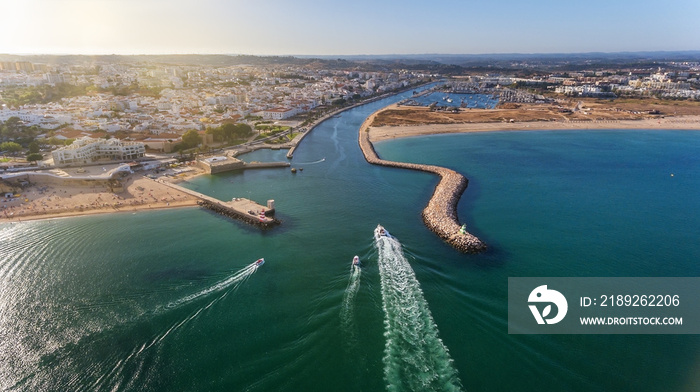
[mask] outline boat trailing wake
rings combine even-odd
[[[161,355],[169,337],[177,335],[181,329],[200,316],[229,294],[235,292],[257,269],[265,261],[261,259],[243,268],[227,278],[197,292],[146,313],[126,323],[113,325],[92,333],[87,333],[77,339],[42,355],[36,371],[18,382],[15,389],[40,390],[74,390],[72,382],[91,386],[84,390],[148,390],[147,384],[153,380],[149,365]],[[168,326],[158,331],[152,331],[153,318],[159,318],[159,324],[169,319]],[[122,337],[136,335],[133,339],[126,340]],[[71,355],[79,349],[82,355]],[[66,388],[56,388],[57,384]],[[63,371],[56,372],[57,367]]]
[[[322,159],[310,162],[295,162],[296,165],[309,165],[321,163],[325,161],[326,160],[325,156],[324,158],[322,158]]]
[[[385,334],[386,340],[384,358],[384,371],[388,391],[462,391],[462,385],[447,348],[439,337],[437,326],[433,319],[414,272],[404,255],[400,242],[385,232],[380,235],[379,226],[375,232],[375,244],[377,248],[383,306],[385,314]]]
[[[168,308],[176,307],[190,302],[214,292],[222,291],[228,288],[235,289],[243,282],[249,278],[252,274],[256,272],[259,266],[257,262],[254,262],[240,270],[226,279],[215,284],[196,293],[191,294],[176,301],[172,302],[167,305]]]
[[[343,332],[344,337],[345,335],[346,348],[350,351],[357,346],[358,338],[358,331],[354,321],[354,298],[359,290],[361,279],[361,268],[358,266],[352,265],[347,287],[344,294],[340,315]]]

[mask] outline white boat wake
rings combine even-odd
[[[190,302],[214,292],[220,291],[230,287],[233,289],[237,288],[243,281],[247,280],[250,276],[256,272],[259,267],[263,262],[256,261],[248,265],[224,280],[217,283],[198,292],[191,294],[176,301],[172,302],[167,305],[168,308],[176,307]]]
[[[358,340],[358,331],[354,321],[355,296],[359,290],[361,279],[361,266],[352,264],[351,267],[351,271],[348,282],[348,285],[343,296],[343,300],[340,313],[341,323],[343,329],[343,333],[348,351],[352,351],[354,347],[356,347]]]
[[[325,161],[326,160],[325,156],[324,158],[322,158],[322,159],[310,162],[294,162],[295,165],[309,165],[321,163]]]
[[[385,331],[386,341],[383,361],[385,378],[388,391],[462,391],[462,385],[447,348],[439,337],[438,329],[433,319],[414,272],[405,257],[400,242],[386,232],[380,234],[380,225],[375,232],[375,243],[378,251],[382,298],[385,315]]]
[[[244,267],[230,276],[206,288],[163,306],[159,306],[151,312],[145,312],[129,321],[113,324],[96,331],[87,331],[72,342],[68,342],[42,355],[37,370],[18,382],[17,387],[26,383],[27,390],[55,390],[51,386],[57,379],[53,367],[57,364],[68,373],[77,375],[72,380],[91,384],[84,390],[142,390],[149,379],[149,367],[160,354],[165,341],[228,295],[233,292],[263,264],[265,260],[261,259]],[[153,318],[158,318],[159,322],[170,319],[166,327],[157,331],[152,331]],[[66,354],[79,347],[85,356],[74,356]],[[184,307],[199,299],[204,300],[191,307]],[[91,358],[101,360],[88,363],[84,362]],[[75,390],[69,385],[62,389]],[[123,336],[131,336],[135,337],[123,340]],[[213,293],[218,294],[211,297],[206,296]],[[180,305],[185,309],[177,309]],[[105,352],[105,347],[111,348]],[[49,383],[44,385],[34,383]]]

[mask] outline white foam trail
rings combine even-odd
[[[338,132],[338,125],[337,121],[334,125],[333,132],[330,137],[330,138],[334,145],[334,149],[338,152],[338,156],[336,160],[332,162],[330,169],[329,167],[328,173],[333,173],[340,163],[346,159],[345,147],[344,149],[343,143],[340,142]]]
[[[380,236],[376,241],[379,257],[378,263],[380,274],[382,298],[385,315],[385,335],[386,339],[384,361],[385,380],[389,391],[462,391],[462,385],[447,348],[439,337],[438,329],[433,319],[414,272],[405,257],[400,243],[393,237]]]
[[[170,325],[168,329],[155,336],[133,349],[125,358],[119,359],[106,376],[99,377],[93,384],[94,389],[97,389],[108,384],[117,384],[121,382],[125,379],[122,374],[126,365],[135,361],[141,362],[144,360],[140,359],[146,352],[163,341],[170,335],[191,321],[195,319],[204,311],[210,308],[216,303],[227,295],[231,291],[228,291],[213,299],[207,304],[197,309],[188,316]],[[230,288],[231,290],[235,289],[250,276],[257,271],[258,266],[254,262],[240,270],[226,279],[212,286],[168,304],[167,308],[173,308],[190,302],[214,292],[218,292]]]
[[[354,266],[352,266],[347,288],[344,294],[340,315],[341,319],[341,323],[346,344],[348,349],[351,350],[357,345],[358,339],[358,331],[354,321],[354,300],[355,296],[359,290],[361,278],[361,268]]]
[[[258,269],[254,262],[250,264],[226,279],[212,286],[168,304],[168,308],[180,306],[181,305],[192,301],[196,299],[207,295],[211,293],[223,290],[236,284],[236,286],[249,277]]]
[[[316,161],[310,162],[296,162],[293,164],[300,165],[309,165],[321,163],[325,161],[326,159],[325,157],[321,159]]]

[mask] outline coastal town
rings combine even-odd
[[[145,63],[116,63],[42,64],[25,62],[0,62],[0,82],[2,107],[0,121],[5,122],[16,117],[24,127],[35,126],[38,133],[31,136],[53,145],[85,136],[96,137],[112,137],[143,142],[149,150],[169,151],[189,129],[204,133],[205,129],[228,123],[249,122],[250,118],[260,121],[274,121],[301,118],[324,109],[417,84],[430,77],[422,73],[404,72],[358,72],[334,70],[317,70],[306,67],[284,66],[170,66]],[[72,86],[71,93],[58,99],[35,96],[60,90],[56,86]],[[6,140],[13,135],[3,135]]]
[[[66,0],[5,1],[0,11],[0,211],[0,391],[305,392],[475,392],[479,391],[662,392],[700,391],[700,290],[700,175],[700,2],[443,1],[437,2]]]
[[[344,109],[390,93],[414,89],[436,81],[433,87],[381,112],[368,127],[370,140],[434,133],[531,128],[548,129],[622,127],[653,127],[695,129],[700,123],[700,62],[667,62],[644,67],[600,68],[565,72],[533,71],[524,63],[511,73],[500,72],[478,73],[464,69],[459,72],[441,67],[344,61],[330,61],[247,57],[232,64],[196,64],[191,61],[157,61],[147,58],[98,59],[78,56],[69,60],[21,59],[0,62],[0,170],[3,174],[0,219],[7,220],[130,209],[171,207],[197,204],[196,198],[164,185],[204,173],[243,169],[247,166],[235,156],[259,148],[292,149],[319,122]],[[480,104],[473,97],[489,101]],[[214,165],[206,162],[224,160]]]

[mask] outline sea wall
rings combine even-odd
[[[18,185],[21,181],[26,181],[31,184],[60,186],[95,187],[102,187],[114,192],[119,192],[123,190],[123,183],[113,176],[107,176],[91,177],[87,176],[77,177],[63,177],[49,173],[23,172],[21,173],[15,173],[0,178],[7,183],[13,185]]]
[[[374,113],[360,126],[359,137],[359,145],[368,163],[384,166],[402,168],[427,172],[438,175],[440,179],[428,204],[422,212],[423,221],[427,227],[455,249],[465,253],[478,253],[486,250],[487,246],[478,238],[468,232],[460,233],[461,226],[458,220],[457,205],[461,196],[467,187],[469,181],[458,172],[440,166],[407,163],[383,160],[377,154],[369,138],[369,126],[375,117]]]

